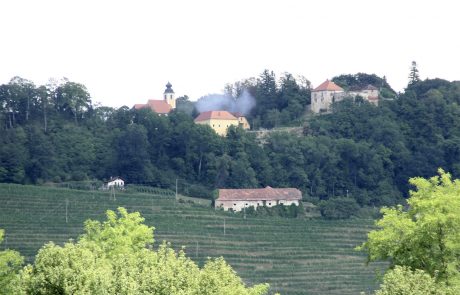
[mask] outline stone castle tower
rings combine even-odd
[[[172,86],[170,82],[169,81],[166,85],[166,88],[163,95],[164,95],[164,100],[170,105],[172,109],[175,109],[176,107],[176,101],[175,94],[172,88]]]

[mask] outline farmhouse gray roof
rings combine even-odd
[[[293,188],[274,188],[267,186],[266,188],[258,189],[219,189],[219,196],[217,200],[222,201],[243,201],[250,200],[254,201],[273,200],[302,200],[302,195],[299,189]]]

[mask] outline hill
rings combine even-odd
[[[155,226],[155,238],[157,246],[164,240],[171,242],[174,248],[186,247],[187,255],[201,264],[209,257],[223,256],[247,283],[269,282],[273,291],[278,291],[285,295],[304,294],[356,294],[376,288],[375,270],[384,268],[385,264],[376,264],[371,267],[365,266],[365,257],[352,249],[363,241],[366,234],[372,227],[372,220],[358,220],[336,221],[249,217],[245,219],[240,215],[216,211],[208,207],[192,204],[186,201],[176,202],[171,195],[160,193],[156,194],[117,192],[114,197],[110,192],[73,190],[61,188],[0,184],[0,227],[6,230],[6,246],[19,251],[31,262],[37,250],[47,241],[62,243],[70,239],[75,239],[82,233],[83,223],[88,218],[103,220],[105,211],[122,206],[131,211],[139,211],[146,218],[146,224]]]

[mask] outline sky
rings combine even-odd
[[[402,91],[407,84],[411,62],[416,60],[421,79],[440,77],[449,80],[460,80],[460,19],[457,1],[449,0],[426,1],[422,0],[279,0],[213,0],[124,1],[84,0],[1,0],[0,8],[0,84],[7,83],[14,75],[26,78],[38,85],[46,84],[50,78],[67,78],[71,81],[85,84],[94,102],[110,107],[131,106],[136,103],[144,103],[149,99],[161,99],[166,83],[170,81],[177,96],[187,95],[194,100],[211,93],[222,93],[226,84],[257,76],[265,69],[273,70],[278,77],[287,72],[305,77],[315,86],[337,75],[362,72],[385,77],[395,90]]]

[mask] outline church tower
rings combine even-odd
[[[164,100],[170,105],[172,109],[175,109],[176,107],[176,103],[175,94],[172,88],[172,86],[169,81],[166,85],[166,88],[164,92]]]

